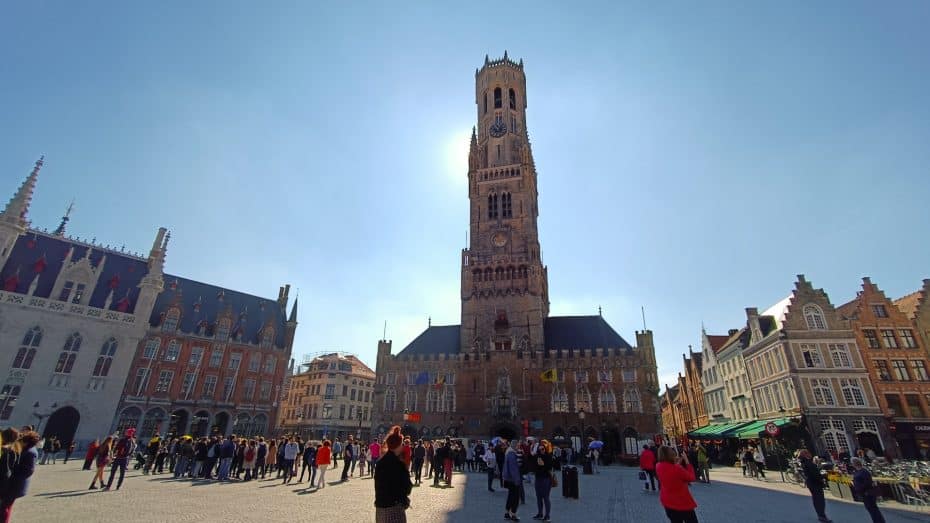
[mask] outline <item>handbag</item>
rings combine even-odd
[[[552,488],[558,487],[559,483],[557,475],[553,472],[550,472],[550,476],[551,484]]]
[[[646,481],[647,478],[646,473],[645,471],[641,470],[640,469],[638,476],[640,481]]]

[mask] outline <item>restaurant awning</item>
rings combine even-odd
[[[695,430],[688,433],[688,437],[694,439],[719,439],[724,438],[723,434],[736,430],[750,423],[746,422],[730,422],[732,423],[714,424],[708,425]]]
[[[761,420],[753,422],[740,429],[734,434],[730,436],[742,439],[755,439],[760,437],[760,433],[764,437],[765,427],[768,423],[772,422],[779,427],[783,427],[792,421],[788,418],[777,419]]]

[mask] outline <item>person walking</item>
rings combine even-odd
[[[366,473],[366,466],[368,462],[368,453],[369,449],[366,443],[361,441],[358,447],[358,459],[359,477],[361,478],[365,477]]]
[[[827,517],[825,512],[824,485],[824,480],[819,468],[813,463],[811,454],[807,449],[803,449],[799,452],[798,457],[801,463],[801,468],[805,478],[805,482],[811,496],[814,507],[820,523],[831,523],[832,520]]]
[[[400,457],[402,451],[403,437],[399,426],[393,426],[385,440],[387,451],[377,463],[374,474],[375,494],[375,505],[376,509],[375,518],[376,523],[406,523],[406,511],[410,504],[409,498],[412,488],[409,472]]]
[[[294,463],[299,453],[299,447],[294,438],[292,436],[288,441],[284,448],[284,459],[282,465],[284,472],[284,478],[282,484],[286,484],[289,483],[293,475],[294,469]]]
[[[416,447],[413,449],[413,453],[412,463],[415,481],[416,486],[421,484],[421,476],[426,453],[422,440],[418,440]]]
[[[663,445],[658,452],[656,468],[656,474],[660,483],[659,498],[668,518],[671,523],[697,523],[698,521],[695,511],[697,505],[689,490],[689,484],[696,480],[694,469],[686,454],[679,455],[673,447]]]
[[[105,491],[110,491],[117,469],[119,472],[119,477],[116,487],[118,491],[123,482],[127,468],[129,458],[133,455],[136,448],[135,437],[136,428],[130,428],[125,431],[124,436],[117,441],[113,449],[114,456],[111,465],[111,469],[107,485],[102,489]]]
[[[316,447],[312,444],[308,442],[305,446],[302,458],[302,465],[298,483],[302,483],[305,471],[307,473],[309,482],[312,486],[315,473],[314,469],[316,465]]]
[[[373,475],[376,462],[377,462],[380,456],[381,447],[381,443],[374,439],[369,446],[369,474]]]
[[[332,453],[331,446],[331,442],[328,440],[324,440],[321,447],[317,448],[316,461],[319,473],[319,477],[317,487],[317,489],[322,489],[326,487],[325,478],[325,474],[330,465],[332,460],[331,457]]]
[[[496,446],[494,450],[497,467],[500,488],[505,488],[503,476],[504,464],[507,447],[506,441],[502,437]]]
[[[28,491],[31,477],[35,470],[38,454],[36,447],[39,441],[39,435],[35,431],[25,430],[20,434],[14,429],[10,428],[3,431],[3,440],[12,442],[3,448],[1,457],[4,461],[4,465],[11,464],[10,475],[0,495],[0,522],[9,523],[13,506],[16,499],[25,496]]]
[[[96,469],[89,490],[98,489],[96,485],[98,480],[101,488],[104,486],[104,471],[107,465],[110,461],[110,457],[113,441],[113,436],[108,436],[103,443],[98,446],[95,457],[96,463]]]
[[[244,481],[249,481],[255,479],[257,475],[255,471],[257,456],[256,444],[255,440],[250,440],[247,445],[244,455],[243,462],[243,467],[245,471],[245,476]]]
[[[870,516],[873,523],[885,523],[885,520],[877,505],[878,490],[868,469],[865,468],[862,459],[855,457],[850,459],[851,465],[855,471],[853,475],[852,491],[860,496],[866,509]]]
[[[85,460],[83,465],[82,470],[90,470],[100,444],[98,439],[96,439],[91,442],[85,455]]]
[[[269,443],[267,452],[266,461],[266,471],[270,477],[272,472],[277,469],[277,456],[278,454],[277,443],[275,439],[271,439]],[[263,476],[264,479],[264,473]]]
[[[520,500],[519,497],[519,491],[522,481],[516,448],[518,443],[514,441],[509,444],[505,453],[504,463],[501,474],[505,488],[509,491],[505,503],[505,511],[504,518],[513,521],[519,521],[517,514]],[[507,443],[506,440],[502,440],[502,445]]]
[[[486,466],[487,474],[487,488],[489,492],[495,492],[493,485],[497,469],[497,460],[494,451],[490,445],[484,451],[483,459]]]
[[[338,467],[338,459],[342,456],[343,450],[343,445],[340,438],[336,437],[332,447],[332,469]]]
[[[343,458],[344,464],[341,477],[341,481],[346,482],[349,478],[349,473],[352,462],[354,459],[354,445],[353,436],[349,435],[345,444],[343,452]]]
[[[217,478],[220,481],[228,481],[233,460],[236,454],[236,445],[234,441],[234,436],[230,435],[220,444],[219,453],[220,463]]]
[[[656,490],[655,474],[656,460],[656,456],[654,450],[648,445],[643,445],[643,450],[640,456],[640,467],[647,477],[647,481],[644,482],[644,490],[646,491],[650,490],[650,484],[653,492]]]
[[[552,486],[553,465],[552,446],[548,440],[543,439],[539,443],[535,451],[535,455],[528,458],[534,461],[534,468],[535,480],[534,485],[537,503],[537,513],[532,519],[539,520],[549,523],[551,508],[550,494]]]
[[[709,476],[709,460],[706,448],[700,443],[698,443],[696,449],[696,453],[698,464],[698,479],[703,482],[708,484],[710,483]]]
[[[756,447],[753,453],[753,460],[756,466],[756,472],[764,481],[765,477],[765,458],[763,453],[760,447]]]
[[[67,464],[69,458],[70,458],[76,447],[75,441],[71,441],[73,442],[70,442],[66,450],[65,454],[64,463]]]

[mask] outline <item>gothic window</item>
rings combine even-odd
[[[504,193],[501,195],[502,205],[502,218],[512,218],[513,215],[512,210],[512,197],[510,193]]]
[[[610,387],[606,384],[603,384],[599,394],[598,399],[599,403],[598,407],[600,412],[606,414],[617,413],[616,398],[614,393]]]
[[[803,313],[809,330],[825,330],[826,328],[823,314],[820,308],[813,304],[808,304],[803,307]]]
[[[511,116],[511,128],[510,126],[511,132],[515,133],[517,129],[516,117],[515,116]],[[514,177],[515,176],[519,173],[513,173]]]
[[[483,95],[483,97],[484,105],[483,103],[484,114],[486,114],[488,110],[488,94],[486,90]]]
[[[404,409],[410,412],[416,411],[417,407],[417,391],[413,388],[408,388],[405,394],[404,405]]]
[[[841,379],[840,382],[845,402],[847,406],[865,406],[866,403],[864,394],[858,379]]]
[[[275,371],[276,363],[277,359],[273,356],[268,355],[265,360],[264,372],[272,375]]]
[[[500,281],[504,279],[503,275],[505,270],[501,267],[497,267],[495,270],[495,279],[496,281]]]
[[[498,216],[498,194],[490,194],[488,197],[488,219],[496,219]]]
[[[69,280],[64,283],[59,295],[59,301],[69,302],[76,304],[80,304],[86,292],[86,284]]]
[[[454,385],[450,384],[447,384],[444,389],[444,393],[442,399],[442,404],[443,412],[447,412],[450,413],[455,412],[456,400],[456,395]]]
[[[583,410],[591,414],[592,410],[591,399],[590,394],[586,386],[581,386],[576,389],[575,402],[575,409],[577,413]]]
[[[70,374],[82,341],[81,336],[77,333],[73,333],[68,338],[59,357],[55,370],[56,373]]]
[[[834,367],[850,367],[852,366],[849,352],[845,344],[829,344],[828,346]]]
[[[502,108],[502,88],[498,87],[494,89],[494,108],[497,109]]]
[[[385,390],[384,405],[384,410],[387,412],[392,412],[396,410],[396,392],[393,387],[389,387]],[[326,414],[327,410],[327,406],[324,406],[324,418],[328,417]]]
[[[515,92],[512,88],[510,89],[509,90],[509,105],[510,109],[516,109],[516,97]]]
[[[442,404],[440,399],[440,395],[439,391],[431,387],[427,393],[427,401],[426,408],[427,412],[442,412]]]
[[[624,411],[628,413],[638,413],[642,412],[642,405],[638,389],[630,387],[624,391]]]
[[[162,324],[162,332],[172,332],[176,331],[178,327],[179,315],[179,310],[176,308],[171,308],[167,313],[165,318]]]
[[[554,384],[551,396],[551,409],[553,413],[569,413],[569,405],[567,393],[562,386],[558,384]]]
[[[105,377],[108,375],[113,358],[118,347],[118,343],[114,338],[110,338],[102,346],[92,374],[95,377]]]
[[[37,326],[29,330],[25,335],[22,343],[14,359],[12,366],[15,369],[30,369],[42,338],[42,330]]]
[[[19,385],[6,384],[0,391],[0,419],[7,420],[11,417],[12,411],[16,404],[19,394],[20,396],[21,386]]]
[[[492,281],[492,271],[490,268],[486,268],[484,272],[484,281]]]
[[[820,423],[821,424],[822,438],[826,448],[835,453],[845,450],[851,449],[846,433],[845,424],[842,420],[836,420],[832,419],[822,419]]]

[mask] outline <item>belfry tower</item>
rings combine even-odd
[[[537,227],[538,207],[537,178],[526,127],[526,82],[522,63],[509,60],[506,51],[502,59],[492,61],[486,56],[484,65],[476,73],[476,97],[478,123],[472,134],[469,157],[470,245],[462,254],[461,296],[462,300],[461,351],[466,352],[521,350],[538,350],[544,348],[544,321],[549,311],[547,270],[542,261]]]

